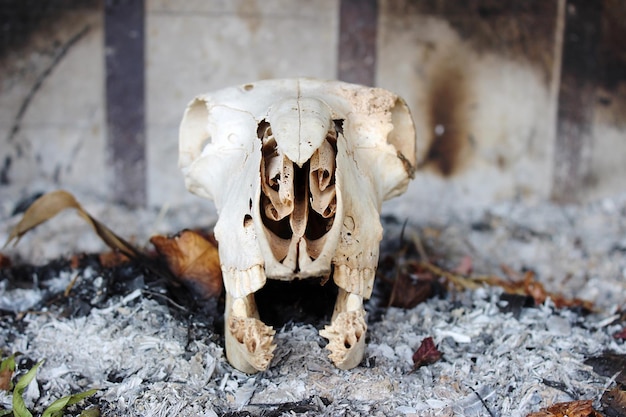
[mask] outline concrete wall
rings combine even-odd
[[[303,76],[330,79],[336,78],[337,56],[338,4],[336,0],[295,1],[198,1],[184,2],[158,0],[146,2],[147,36],[146,89],[147,105],[147,170],[148,199],[151,204],[175,204],[197,201],[197,197],[190,195],[185,191],[176,161],[178,125],[187,103],[196,95],[231,85],[241,84],[259,79]]]
[[[497,200],[520,198],[546,198],[550,196],[555,134],[555,96],[551,92],[553,80],[542,73],[542,69],[520,56],[509,56],[492,49],[478,49],[469,35],[464,37],[450,21],[410,6],[397,7],[395,2],[388,2],[381,15],[377,80],[379,85],[404,94],[412,110],[417,127],[422,163],[421,169],[410,190],[415,199],[411,201],[425,215],[442,207],[454,207],[483,206]],[[479,19],[474,15],[458,16],[453,13],[451,19]],[[553,33],[546,43],[553,48]]]
[[[109,177],[106,161],[104,97],[104,55],[101,12],[81,9],[67,12],[41,25],[19,49],[6,51],[0,66],[0,81],[2,86],[0,96],[0,194],[4,198],[13,197],[16,189],[22,194],[55,187],[80,188],[106,197]]]
[[[187,193],[177,167],[177,127],[186,103],[196,94],[257,79],[302,76],[351,79],[356,59],[363,55],[363,68],[375,84],[395,91],[407,99],[417,124],[422,164],[409,193],[392,208],[427,218],[433,212],[457,211],[506,199],[547,199],[554,195],[556,168],[568,163],[558,159],[568,142],[558,141],[562,91],[572,86],[563,84],[562,54],[570,34],[566,22],[580,14],[575,0],[532,1],[507,7],[490,1],[367,1],[374,11],[374,21],[360,21],[359,8],[346,8],[353,0],[190,1],[146,0],[144,9],[145,87],[145,178],[140,179],[149,206],[196,204],[197,198]],[[121,177],[110,158],[112,137],[107,137],[106,56],[114,52],[105,43],[104,5],[95,2],[93,7],[72,8],[42,21],[22,44],[6,48],[0,62],[0,198],[7,199],[61,187],[113,201],[120,200],[119,190],[134,179]],[[608,84],[599,71],[599,79],[590,81],[593,95],[584,97],[592,115],[584,148],[574,149],[588,166],[577,183],[575,198],[581,201],[626,191],[626,125],[623,121],[626,99],[626,83],[614,75]],[[619,29],[604,16],[622,13],[620,4],[606,0],[597,28],[602,31],[593,59],[622,68],[624,48],[611,41]],[[362,29],[361,22],[370,26],[375,42],[359,44],[359,36],[345,36]]]

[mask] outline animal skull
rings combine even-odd
[[[188,189],[195,194],[214,200],[219,216],[215,229],[226,293],[226,352],[231,365],[249,374],[267,368],[273,356],[275,331],[260,320],[253,294],[265,285],[266,279],[290,280],[314,277],[332,278],[339,289],[331,324],[319,333],[329,340],[330,359],[341,369],[351,369],[359,364],[364,354],[366,326],[363,299],[371,296],[382,234],[379,215],[382,202],[405,191],[416,163],[415,132],[409,110],[403,100],[389,91],[341,82],[306,79],[264,80],[199,96],[188,105],[180,127],[179,162]]]

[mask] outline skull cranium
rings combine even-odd
[[[227,357],[234,367],[250,373],[267,368],[273,356],[273,329],[260,320],[253,294],[265,285],[266,279],[290,280],[314,277],[332,278],[339,288],[331,324],[319,333],[329,340],[330,357],[339,368],[351,369],[363,358],[366,327],[363,299],[371,295],[382,233],[379,215],[382,202],[403,192],[414,172],[416,158],[414,125],[404,100],[389,91],[340,82],[305,79],[260,81],[199,96],[189,104],[181,124],[179,162],[189,191],[214,200],[219,216],[215,229],[227,298],[225,316]]]

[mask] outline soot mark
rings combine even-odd
[[[463,69],[461,59],[445,60],[434,68],[432,73],[428,95],[427,118],[431,137],[426,158],[424,165],[434,170],[445,177],[451,177],[460,170],[469,157],[470,146],[468,122],[468,103],[469,99],[468,76]]]

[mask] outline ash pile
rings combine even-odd
[[[42,360],[35,377],[20,393],[26,407],[38,415],[57,399],[94,389],[98,391],[64,410],[66,415],[189,416],[280,416],[284,415],[327,416],[485,416],[576,415],[625,416],[626,378],[626,195],[579,207],[503,204],[455,218],[423,222],[384,216],[385,234],[373,297],[367,302],[368,338],[364,361],[350,372],[334,368],[318,330],[329,322],[336,289],[315,280],[290,283],[271,283],[258,296],[262,318],[276,329],[276,350],[270,369],[252,376],[230,367],[224,356],[223,291],[208,291],[212,283],[176,279],[163,255],[146,241],[156,232],[165,236],[190,226],[188,212],[131,211],[90,200],[83,204],[98,220],[116,230],[132,230],[136,236],[131,240],[147,254],[149,262],[110,253],[88,226],[71,213],[26,234],[18,246],[4,248],[0,273],[0,344],[3,361],[15,353],[15,370],[0,375],[0,407],[11,411],[17,382]],[[0,240],[5,241],[21,217],[14,204],[4,203],[0,217]],[[210,242],[210,230],[196,231]]]

